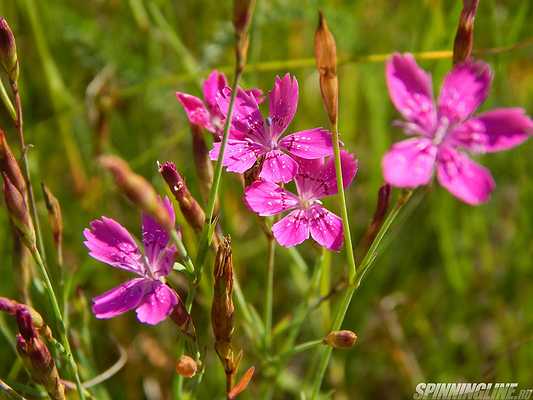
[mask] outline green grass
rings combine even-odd
[[[27,142],[36,146],[28,153],[35,186],[43,180],[61,201],[65,226],[65,273],[74,275],[74,289],[69,302],[72,343],[85,381],[112,365],[118,357],[116,342],[128,350],[129,361],[123,370],[93,391],[97,399],[147,399],[146,388],[156,382],[166,398],[172,398],[178,332],[169,321],[154,329],[136,322],[134,312],[108,321],[97,321],[88,310],[90,298],[119,283],[126,276],[89,258],[82,244],[82,231],[94,217],[112,216],[138,235],[139,214],[118,192],[96,164],[93,149],[96,134],[87,117],[86,88],[105,67],[113,69],[104,100],[112,105],[106,115],[109,131],[108,151],[121,155],[164,194],[164,185],[156,170],[156,161],[174,160],[196,196],[200,198],[190,150],[191,143],[185,114],[173,96],[176,90],[199,94],[199,84],[211,68],[229,67],[233,64],[231,2],[182,0],[50,1],[23,0],[15,2],[0,0],[0,14],[6,17],[17,35]],[[478,157],[492,172],[498,185],[489,204],[474,208],[462,204],[437,185],[430,188],[417,206],[402,214],[377,261],[354,298],[343,326],[358,333],[358,345],[350,351],[334,351],[324,388],[336,388],[336,398],[410,398],[421,375],[424,381],[513,381],[525,386],[533,381],[533,300],[531,296],[533,229],[532,141],[512,151]],[[336,37],[339,57],[406,51],[450,50],[461,5],[451,1],[259,1],[252,25],[249,64],[243,78],[245,85],[270,90],[275,74],[294,73],[300,84],[300,104],[291,130],[327,125],[313,62],[304,61],[313,57],[313,36],[319,8],[323,10]],[[357,242],[371,217],[381,179],[380,160],[387,147],[403,135],[391,122],[398,117],[386,94],[383,63],[353,62],[340,66],[340,134],[346,147],[357,154],[361,166],[357,179],[346,193],[353,236]],[[268,246],[254,216],[244,208],[239,182],[234,175],[223,174],[221,190],[223,210],[220,223],[232,237],[236,269],[245,297],[260,313],[263,307]],[[529,2],[482,0],[476,20],[475,49],[505,46],[531,39],[533,8]],[[482,108],[520,106],[533,111],[533,46],[485,57],[496,73],[490,98]],[[308,243],[298,249],[309,267],[305,276],[288,251],[277,248],[274,293],[274,326],[295,310],[321,250]],[[212,348],[208,292],[201,291],[192,311],[202,343],[207,346],[206,373],[196,395],[200,398],[222,398],[225,377]],[[17,298],[10,232],[5,211],[0,213],[0,295]],[[261,366],[242,325],[237,324],[237,340],[244,349],[243,368],[255,364],[257,373],[243,399],[262,398],[272,372]],[[278,379],[275,398],[297,398],[313,352],[299,354]],[[16,356],[4,336],[0,336],[0,378],[10,383],[28,383],[24,371],[9,375]],[[323,307],[308,317],[297,343],[319,338],[324,332],[324,318],[329,318],[329,307]],[[54,283],[60,282],[42,195],[37,196]],[[432,74],[436,92],[451,63],[449,59],[420,61]],[[346,266],[343,252],[331,256],[331,282],[335,282]],[[43,290],[36,284],[31,288],[36,308],[51,316]],[[1,109],[0,122],[15,149],[16,133],[11,127],[9,113]],[[199,239],[190,228],[184,226],[184,243],[194,256]],[[73,173],[87,177],[82,193],[74,183]],[[13,335],[16,329],[10,317],[2,327]],[[274,348],[281,348],[286,337],[274,335]],[[289,69],[283,66],[290,60],[301,60]],[[393,310],[383,311],[384,304],[397,303]],[[268,67],[258,68],[253,65],[268,62]]]

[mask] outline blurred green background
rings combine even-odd
[[[109,321],[97,321],[89,311],[90,298],[118,284],[126,275],[90,259],[82,244],[82,231],[92,219],[107,214],[139,235],[139,215],[95,163],[97,150],[119,154],[163,193],[165,188],[157,172],[156,161],[174,160],[193,191],[200,199],[192,159],[188,122],[173,93],[178,90],[200,95],[199,84],[213,67],[231,72],[232,48],[231,1],[163,0],[0,0],[0,14],[7,18],[17,38],[27,141],[35,146],[29,153],[34,184],[44,181],[61,201],[65,226],[65,273],[74,277],[70,307],[71,333],[85,380],[115,363],[117,342],[128,351],[128,363],[122,371],[94,390],[97,399],[147,399],[172,398],[178,333],[169,321],[155,328],[138,324],[133,312]],[[531,294],[533,247],[533,149],[531,141],[512,151],[478,157],[492,172],[498,185],[489,204],[474,208],[461,203],[437,185],[420,192],[396,224],[379,259],[355,297],[343,326],[358,333],[358,345],[350,351],[335,351],[324,387],[335,388],[333,399],[394,399],[411,397],[417,382],[519,382],[522,386],[533,385],[533,298]],[[450,50],[462,2],[438,0],[402,1],[395,0],[323,1],[258,0],[252,28],[248,68],[243,84],[269,90],[276,74],[293,73],[300,83],[300,103],[290,130],[326,125],[313,59],[313,36],[319,8],[323,10],[336,37],[339,56],[354,58],[340,67],[340,127],[344,144],[360,158],[358,177],[347,193],[352,227],[356,242],[372,216],[377,190],[382,181],[380,159],[390,144],[403,136],[391,123],[398,117],[386,94],[383,63],[358,60],[357,56],[404,51]],[[496,72],[492,91],[483,108],[518,106],[533,110],[533,3],[520,0],[482,0],[475,26],[475,49],[505,47],[529,41],[529,45],[484,57]],[[227,174],[223,176],[221,224],[234,242],[235,265],[245,296],[260,312],[263,307],[266,267],[266,242],[254,216],[243,207],[239,180]],[[284,320],[303,299],[301,289],[311,271],[302,270],[286,249],[277,250],[273,322]],[[197,399],[222,398],[225,377],[212,348],[208,293],[202,293],[193,308],[193,317],[208,352],[206,375],[197,390]],[[17,274],[12,265],[12,243],[6,212],[0,212],[0,295],[17,298]],[[0,341],[0,377],[15,385],[27,381],[12,349],[15,325],[4,316]],[[273,398],[297,398],[313,353],[309,352],[296,357],[279,376]],[[263,398],[266,388],[272,385],[271,372],[262,368],[239,324],[236,335],[246,354],[242,366],[256,365],[256,376],[243,398]],[[320,337],[326,332],[337,295],[307,319],[299,342]],[[323,291],[341,275],[345,266],[343,253],[332,255],[329,272],[322,276]],[[451,63],[449,59],[419,62],[432,73],[435,91]],[[37,194],[51,265],[56,261],[41,193]],[[320,251],[309,242],[298,249],[311,269]],[[0,124],[7,132],[12,147],[17,148],[16,136],[7,113],[0,109]],[[47,304],[38,284],[31,288],[36,308],[46,314]],[[184,225],[185,243],[194,255],[197,241],[193,231]],[[61,274],[53,268],[56,283]]]

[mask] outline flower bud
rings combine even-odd
[[[195,360],[189,356],[183,354],[179,359],[176,364],[176,372],[181,376],[188,378],[192,378],[196,374],[198,366]]]
[[[15,158],[10,148],[6,139],[5,133],[0,129],[0,167],[1,171],[5,173],[20,193],[25,194],[26,192],[26,183],[21,170],[18,163]]]
[[[178,172],[174,163],[169,161],[167,161],[159,166],[159,171],[163,177],[178,203],[183,214],[188,223],[199,233],[203,228],[205,220],[205,214],[201,207],[190,192],[183,178]]]
[[[331,124],[336,124],[338,115],[338,82],[336,70],[337,59],[336,54],[336,47],[335,40],[327,25],[327,23],[322,12],[319,12],[319,22],[315,34],[314,44],[315,56],[320,82],[320,86],[323,102]]]
[[[171,220],[165,208],[151,184],[141,176],[133,172],[125,161],[119,157],[110,155],[99,156],[100,164],[113,174],[116,184],[126,197],[130,199],[137,207],[154,217],[168,232],[174,228]]]
[[[16,46],[15,38],[6,20],[2,17],[0,17],[0,64],[6,73],[9,80],[15,83],[18,79],[19,73],[19,65]]]
[[[54,243],[56,247],[58,254],[59,264],[62,265],[62,253],[63,231],[63,223],[61,209],[58,199],[56,198],[44,183],[41,184],[45,202],[48,213],[49,221],[51,227]]]
[[[211,188],[213,180],[213,170],[212,163],[209,156],[209,150],[205,142],[202,130],[198,125],[191,124],[192,143],[194,162],[195,162],[196,172],[198,177],[200,190],[204,199],[208,198]]]
[[[214,289],[212,309],[212,324],[216,342],[230,343],[234,327],[234,307],[232,298],[233,286],[233,268],[231,242],[230,237],[224,237],[219,246],[216,256],[214,268]]]
[[[453,55],[453,63],[456,64],[466,61],[470,58],[473,46],[474,36],[473,38],[474,22],[479,0],[463,0],[463,8],[461,13],[457,30],[454,42]]]
[[[173,322],[177,325],[181,332],[188,336],[192,338],[196,338],[196,333],[192,318],[180,298],[177,303],[174,307],[170,316]]]
[[[236,48],[237,70],[241,72],[244,68],[246,61],[249,42],[248,31],[256,1],[254,0],[234,0],[234,10],[233,21],[236,38]]]
[[[44,386],[50,397],[54,400],[65,400],[64,386],[61,381],[54,361],[47,347],[32,324],[32,318],[29,312],[24,308],[18,308],[16,315],[17,321],[19,328],[20,334],[17,335],[17,350],[31,376],[32,380]]]
[[[339,349],[344,349],[351,348],[355,343],[357,339],[357,335],[353,332],[348,330],[342,330],[338,331],[333,331],[328,334],[324,339],[324,343],[332,347]]]
[[[24,304],[18,303],[17,301],[4,297],[0,297],[0,310],[9,314],[13,316],[17,316],[18,310],[23,309],[29,313],[31,317],[33,326],[40,330],[46,330],[47,326],[46,326],[42,317],[36,310],[29,306]]]
[[[5,200],[9,215],[12,222],[16,228],[21,238],[29,249],[35,247],[35,233],[32,221],[24,197],[13,184],[6,173],[2,172],[4,183],[3,188]]]

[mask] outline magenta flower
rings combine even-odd
[[[436,106],[433,100],[431,77],[417,65],[411,54],[396,54],[387,62],[386,75],[389,93],[393,103],[406,120],[399,123],[407,134],[417,137],[396,143],[384,157],[382,163],[385,180],[393,186],[413,188],[431,182],[435,168],[438,182],[455,196],[468,204],[476,205],[487,201],[495,185],[489,170],[471,160],[463,150],[474,153],[495,152],[509,149],[526,141],[532,132],[533,125],[532,121],[521,108],[503,108],[485,112],[476,116],[471,116],[487,97],[491,82],[491,72],[489,66],[481,61],[458,64],[446,75]]]
[[[265,156],[260,178],[273,182],[282,182],[286,183],[292,180],[296,174],[298,167],[295,157],[306,159],[318,159],[332,154],[332,147],[331,134],[322,128],[315,128],[294,133],[280,138],[294,117],[297,108],[298,98],[298,81],[287,73],[283,78],[276,77],[274,86],[269,95],[269,118],[263,119],[255,97],[241,90],[237,93],[232,120],[231,135],[224,153],[223,165],[231,172],[243,173],[254,165],[258,157]],[[231,93],[230,89],[224,89],[217,98],[218,104],[223,113],[227,114]],[[220,149],[220,143],[215,143],[210,155],[213,160],[217,160]]]
[[[286,211],[292,211],[272,226],[272,232],[279,244],[286,247],[291,247],[301,243],[311,236],[314,240],[322,246],[336,251],[341,248],[343,241],[343,230],[342,221],[339,217],[322,206],[320,199],[337,193],[337,189],[334,158],[325,159],[308,160],[299,159],[299,168],[295,180],[298,196],[291,193],[274,183],[263,180],[257,181],[245,189],[245,202],[250,209],[261,216],[271,216]],[[351,183],[357,172],[357,162],[353,156],[347,152],[341,151],[341,158],[344,187]]]
[[[227,80],[224,74],[220,73],[216,70],[213,70],[203,85],[203,89],[204,101],[194,96],[181,92],[176,92],[176,97],[183,107],[191,124],[197,125],[207,130],[220,138],[222,135],[224,120],[224,116],[220,110],[216,100],[217,93],[227,87]],[[262,92],[258,89],[250,89],[247,93],[252,96],[260,103],[262,100]]]
[[[92,310],[96,317],[102,319],[112,318],[135,308],[139,322],[155,325],[165,319],[172,311],[175,305],[181,301],[175,291],[165,284],[165,277],[170,273],[175,259],[176,249],[174,245],[170,245],[168,232],[149,215],[143,214],[142,219],[142,239],[144,247],[144,256],[141,252],[135,240],[125,228],[114,220],[106,217],[92,221],[89,229],[84,229],[85,245],[90,251],[90,256],[113,267],[131,272],[139,276],[124,283],[93,299],[92,304]],[[164,204],[173,223],[175,219],[174,211],[170,200],[165,197]]]

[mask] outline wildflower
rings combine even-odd
[[[115,220],[105,217],[91,222],[90,228],[83,231],[86,239],[84,243],[89,250],[92,257],[113,267],[132,272],[139,276],[93,299],[92,306],[93,312],[97,318],[104,319],[111,318],[133,309],[136,310],[138,321],[153,325],[157,324],[169,316],[175,306],[181,301],[177,294],[165,282],[165,278],[171,271],[176,253],[175,246],[169,244],[170,238],[166,230],[148,214],[142,214],[142,239],[144,247],[144,254],[142,254],[137,244],[128,231]],[[169,199],[165,197],[162,202],[172,223],[176,220],[173,208]]]
[[[287,183],[293,179],[298,169],[298,164],[294,157],[309,159],[317,159],[332,154],[332,146],[331,133],[321,128],[315,128],[294,133],[281,138],[295,114],[298,101],[298,81],[287,73],[283,78],[277,77],[273,88],[269,95],[270,108],[269,117],[263,119],[254,97],[241,90],[237,93],[232,121],[231,134],[224,156],[223,164],[229,172],[243,173],[253,166],[259,156],[266,156],[259,177],[267,181]],[[229,107],[230,95],[230,89],[226,88],[217,98],[221,110],[226,113]],[[217,159],[221,144],[216,142],[210,154],[212,159]]]
[[[521,108],[502,108],[489,111],[473,117],[471,115],[487,97],[491,81],[491,73],[488,65],[480,61],[457,64],[445,78],[436,107],[433,101],[430,75],[418,67],[412,55],[408,54],[402,55],[396,54],[389,61],[386,68],[387,83],[392,102],[407,121],[399,123],[408,135],[415,135],[416,137],[395,144],[382,160],[385,180],[393,186],[412,188],[430,183],[435,168],[438,182],[455,196],[468,204],[475,205],[486,202],[495,186],[494,181],[489,171],[471,160],[462,150],[467,150],[476,153],[503,151],[516,146],[528,139],[533,129],[533,122]]]
[[[229,85],[224,74],[213,70],[203,85],[203,91],[204,101],[194,96],[181,92],[176,92],[176,97],[183,107],[191,124],[201,127],[214,134],[216,138],[221,138],[223,133],[223,126],[225,118],[217,103],[217,94]],[[252,89],[245,92],[255,98],[259,104],[262,100],[262,92],[258,89]]]
[[[262,216],[271,216],[285,211],[292,210],[290,213],[272,226],[273,235],[281,246],[291,247],[301,243],[311,236],[317,243],[331,250],[337,251],[341,248],[343,240],[343,230],[342,221],[339,217],[322,206],[320,199],[330,195],[336,194],[338,190],[336,180],[335,167],[333,158],[314,160],[300,160],[299,171],[295,178],[298,197],[274,183],[262,180],[257,181],[245,190],[245,201],[250,209]],[[342,150],[341,159],[344,185],[348,186],[356,175],[357,167],[357,162],[352,155]]]
[[[4,131],[0,128],[0,170],[6,174],[9,178],[12,184],[16,187],[19,192],[25,196],[26,192],[26,183],[21,170],[15,157],[12,152],[10,147],[7,141]]]

